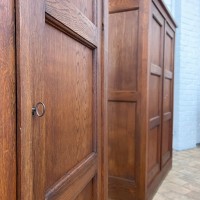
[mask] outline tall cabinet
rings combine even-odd
[[[152,199],[158,187],[172,166],[172,140],[173,118],[173,94],[175,30],[176,24],[166,8],[162,0],[109,0],[109,34],[108,97],[108,177],[108,187],[109,199],[116,200],[126,199],[127,200],[137,200]]]

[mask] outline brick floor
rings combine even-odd
[[[174,152],[173,163],[173,167],[171,171],[166,178],[159,189],[153,200],[200,200],[200,147],[193,149],[185,151],[176,151]]]

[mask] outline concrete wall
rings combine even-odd
[[[175,72],[175,98],[174,121],[174,149],[180,150],[192,148],[196,146],[196,143],[200,143],[200,0],[164,0],[168,8],[172,13],[178,25],[176,41]]]

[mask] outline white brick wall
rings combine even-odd
[[[196,143],[200,143],[200,1],[198,0],[165,0],[165,2],[168,7],[172,12],[176,20],[178,25],[176,43],[177,41],[176,48],[175,81],[175,98],[174,121],[174,148],[179,150],[196,147]]]

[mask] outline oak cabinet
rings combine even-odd
[[[108,69],[108,173],[109,179],[108,187],[109,199],[119,200],[123,199],[130,200],[137,200],[152,199],[152,198],[161,182],[171,167],[172,163],[172,144],[173,110],[173,82],[174,60],[175,32],[176,25],[174,21],[161,0],[128,0],[124,1],[116,0],[109,0],[109,39],[108,58],[109,62]]]
[[[104,119],[102,115],[104,103],[104,69],[106,57],[106,45],[107,32],[102,30],[102,24],[107,19],[102,12],[108,7],[105,0],[16,0],[0,0],[0,87],[0,114],[0,200],[7,200],[78,200],[101,200],[106,199],[105,195],[104,182],[106,175],[102,175],[104,166],[102,151],[103,141]]]

